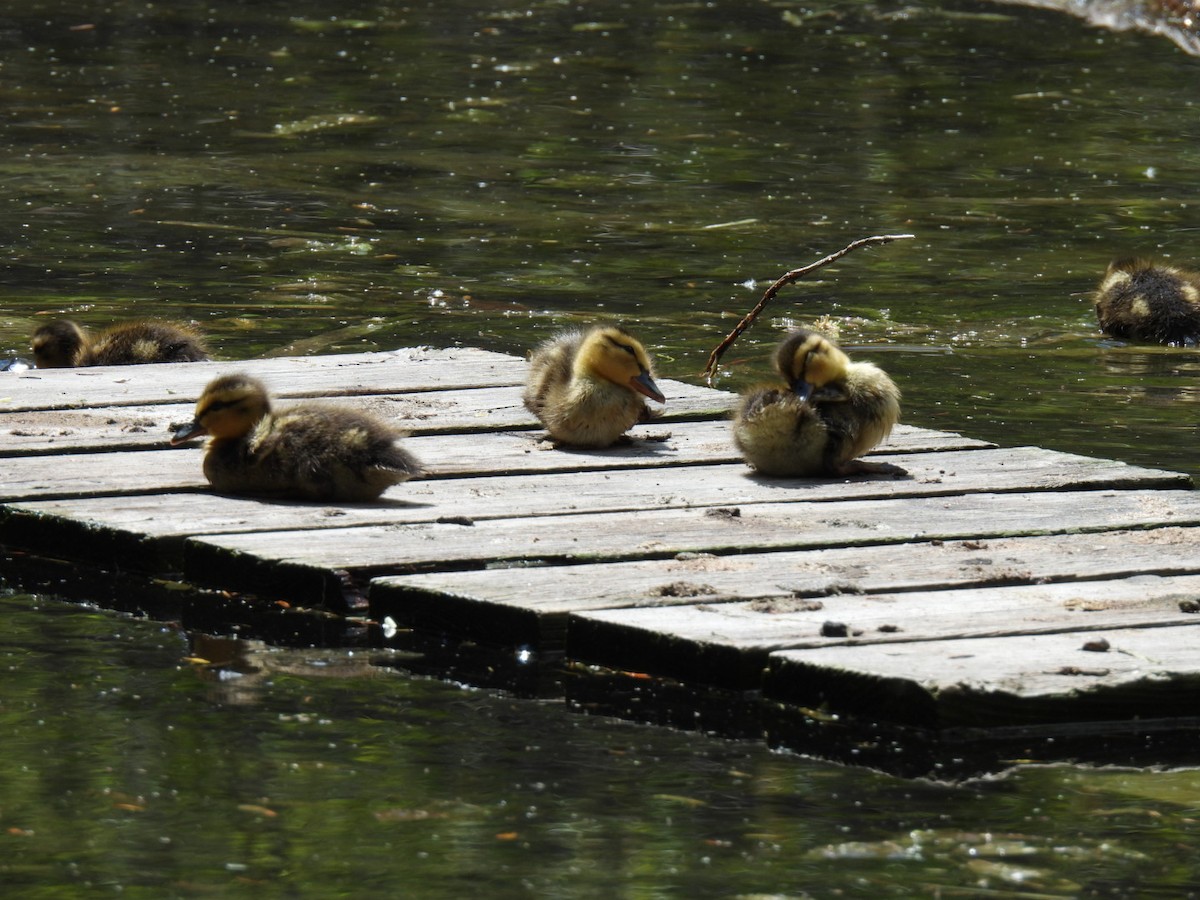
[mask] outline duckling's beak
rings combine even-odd
[[[169,444],[173,446],[183,443],[193,438],[204,435],[207,433],[204,427],[198,421],[194,421],[178,428],[174,433]]]
[[[791,383],[791,388],[801,402],[807,402],[813,394],[814,389],[814,385],[803,379],[798,379]]]
[[[666,399],[648,373],[644,372],[630,379],[630,387],[634,390],[661,403],[665,403]]]

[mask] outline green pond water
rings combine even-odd
[[[344,652],[269,649],[247,642],[189,640],[171,627],[56,601],[0,597],[0,741],[0,882],[7,897],[498,897],[504,898],[715,897],[1184,897],[1199,894],[1200,772],[1021,767],[1003,777],[950,786],[816,762],[755,744],[565,712],[563,707],[399,673]]]
[[[27,355],[30,331],[60,314],[94,326],[145,315],[195,320],[225,359],[464,344],[519,354],[560,325],[609,316],[641,335],[665,376],[695,381],[708,353],[776,276],[868,234],[913,233],[914,239],[860,251],[785,291],[726,356],[716,385],[736,389],[762,376],[770,349],[790,324],[832,315],[853,353],[884,365],[905,392],[905,421],[1014,445],[1031,444],[1197,473],[1197,350],[1122,345],[1098,335],[1088,295],[1113,257],[1145,253],[1187,265],[1197,260],[1197,59],[1154,37],[1106,32],[1053,13],[985,3],[606,2],[166,3],[33,1],[0,9],[0,225],[4,239],[0,356]],[[212,650],[165,626],[52,600],[7,595],[0,641],[0,884],[7,896],[516,897],[1188,896],[1200,893],[1200,774],[1021,767],[1000,778],[947,787],[829,765],[749,744],[565,713],[563,707],[401,674],[353,654],[237,646],[238,662],[205,667]]]

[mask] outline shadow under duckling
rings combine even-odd
[[[775,353],[775,366],[789,387],[761,387],[746,393],[734,413],[733,432],[735,443],[749,465],[764,475],[798,477],[841,476],[853,474],[906,474],[904,470],[889,464],[863,462],[857,458],[884,440],[900,419],[900,392],[888,375],[872,363],[853,363],[829,338],[810,330],[797,330],[782,342]]]
[[[193,422],[177,430],[171,441],[173,446],[202,435],[209,435],[202,471],[218,493],[268,495],[278,498],[314,500],[370,501],[387,489],[422,473],[420,462],[396,443],[404,434],[365,413],[321,404],[300,404],[275,412],[263,383],[240,373],[220,377],[209,383],[198,401]]]
[[[1116,260],[1110,264],[1093,297],[1093,301],[1100,327],[1106,333],[1116,338],[1180,346],[1200,345],[1200,274],[1168,265],[1156,264],[1146,260],[1130,258]]]
[[[205,361],[209,359],[209,352],[201,334],[184,325],[153,320],[124,323],[109,327],[93,337],[71,320],[57,320],[40,327],[34,332],[31,343],[36,366],[42,368],[83,367],[109,365],[129,365]]]
[[[649,420],[654,416],[642,397],[665,403],[665,397],[654,381],[652,363],[643,346],[625,329],[612,325],[598,325],[590,328],[565,331],[551,338],[535,349],[531,355],[523,401],[527,409],[537,417],[556,442],[577,447],[602,448],[615,444],[635,424]]]

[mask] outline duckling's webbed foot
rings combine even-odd
[[[876,462],[870,462],[859,459],[853,459],[841,465],[835,470],[835,474],[840,476],[887,475],[897,478],[909,477],[908,471],[902,467],[890,463]]]

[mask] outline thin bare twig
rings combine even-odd
[[[830,254],[815,262],[788,272],[775,281],[765,292],[754,308],[747,314],[710,354],[702,375],[710,384],[723,354],[746,329],[750,327],[780,289],[809,273],[830,264],[860,247],[873,244],[884,244],[896,240],[914,238],[912,234],[872,236],[856,240],[840,250]]]

